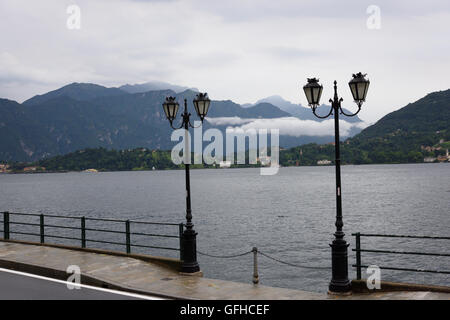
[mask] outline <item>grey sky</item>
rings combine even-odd
[[[230,0],[224,1],[204,0],[160,1],[114,0],[44,0],[40,1],[2,0],[0,4],[0,25],[2,32],[2,45],[0,49],[0,97],[21,101],[72,82],[92,82],[108,86],[157,80],[201,89],[215,99],[230,99],[239,103],[253,102],[276,93],[295,103],[306,104],[306,99],[300,89],[307,77],[318,76],[324,86],[323,103],[332,95],[332,81],[336,79],[346,108],[354,109],[347,83],[352,73],[360,71],[368,73],[371,83],[366,103],[360,115],[363,120],[373,122],[386,114],[420,98],[430,92],[450,88],[450,40],[450,4],[449,0],[420,2],[402,1],[368,1]],[[66,26],[68,5],[77,4],[81,10],[81,30],[69,30]],[[381,29],[367,29],[366,22],[370,15],[366,11],[369,5],[377,5],[381,10]]]

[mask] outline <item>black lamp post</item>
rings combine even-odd
[[[348,245],[344,238],[342,209],[341,192],[340,153],[339,124],[339,113],[351,117],[356,115],[360,112],[362,104],[365,100],[370,82],[365,77],[362,73],[356,73],[353,77],[349,84],[355,102],[358,106],[358,110],[354,113],[350,114],[345,113],[341,106],[342,98],[338,98],[337,89],[337,82],[334,80],[334,98],[329,100],[331,107],[329,112],[326,116],[321,116],[316,113],[316,110],[319,105],[323,87],[318,82],[317,78],[308,79],[308,83],[303,88],[309,104],[315,116],[322,119],[327,118],[334,112],[335,128],[335,152],[336,190],[336,231],[334,234],[335,238],[330,245],[332,249],[332,279],[329,285],[329,289],[330,293],[345,293],[351,291],[351,283],[348,277],[348,255],[347,251]]]
[[[190,191],[190,180],[189,163],[185,160],[186,197],[186,228],[183,233],[182,238],[182,254],[181,258],[182,262],[182,267],[181,271],[185,273],[194,273],[201,270],[197,261],[196,244],[196,233],[193,228]],[[173,121],[176,117],[179,107],[179,105],[175,97],[167,97],[165,102],[163,104],[163,108],[166,116],[170,123],[170,126],[174,129],[179,129],[183,128],[187,131],[190,127],[194,128],[190,121],[191,113],[188,113],[187,106],[187,99],[184,99],[184,111],[182,115],[182,121],[179,127],[173,127]],[[197,114],[203,123],[203,121],[208,111],[210,105],[210,101],[206,93],[199,93],[193,101],[194,106]],[[186,134],[186,144],[188,147],[185,151],[186,153],[190,153],[189,149],[190,145]],[[185,154],[185,159],[188,157]]]

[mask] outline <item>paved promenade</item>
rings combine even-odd
[[[266,286],[204,278],[196,276],[184,276],[171,269],[155,263],[146,262],[133,258],[43,246],[4,242],[0,241],[0,267],[11,268],[18,270],[66,280],[70,276],[66,272],[68,266],[73,265],[79,266],[84,279],[109,288],[162,297],[180,299],[225,299],[248,300],[259,299],[263,300],[292,299],[296,300],[341,299],[450,299],[450,294],[426,292],[402,292],[367,294],[361,294],[344,297],[335,297],[330,295],[289,289],[269,287]]]

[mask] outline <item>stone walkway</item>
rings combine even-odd
[[[425,292],[401,292],[366,294],[361,294],[344,297],[338,297],[317,293],[258,285],[204,278],[202,277],[181,275],[177,272],[166,267],[132,258],[43,246],[5,242],[0,241],[0,267],[13,269],[48,276],[52,276],[65,279],[69,276],[66,272],[68,266],[75,265],[80,267],[82,275],[99,282],[98,284],[107,284],[110,288],[171,298],[188,299],[255,300],[286,300],[353,299],[450,299],[450,294]]]

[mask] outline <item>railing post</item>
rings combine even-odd
[[[130,221],[128,220],[126,220],[126,252],[127,254],[131,253],[131,248],[130,231]]]
[[[45,237],[44,220],[44,215],[42,214],[40,214],[40,242],[42,245],[45,241]]]
[[[85,226],[86,228],[85,221],[85,216],[81,217],[81,246],[82,248],[86,248],[86,233]]]
[[[9,226],[10,228],[9,219],[9,213],[10,212],[7,211],[3,212],[3,218],[4,226],[3,231],[4,229],[4,238],[5,240],[9,240],[10,238],[10,233]]]
[[[356,260],[357,276],[357,280],[359,280],[362,278],[361,269],[361,251],[360,234],[359,232],[355,234],[356,238]]]
[[[257,259],[258,249],[255,247],[253,247],[252,251],[254,254],[254,261],[253,280],[252,280],[254,284],[258,284],[259,282],[258,268]]]
[[[184,225],[185,224],[181,223],[179,225],[179,236],[180,254],[180,261],[183,261],[184,259],[184,252],[183,239]]]

